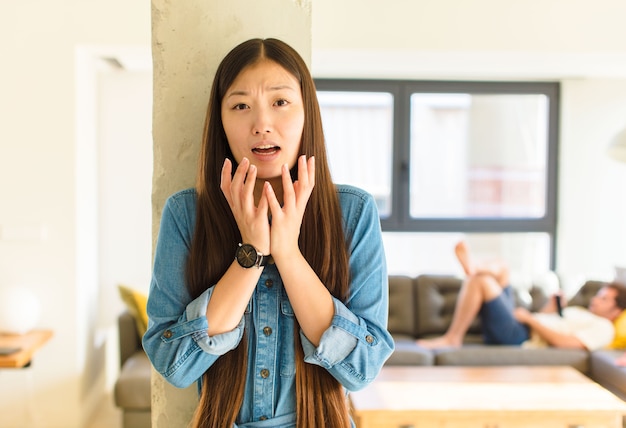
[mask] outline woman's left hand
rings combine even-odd
[[[292,183],[288,166],[284,165],[282,171],[283,197],[283,205],[282,208],[270,184],[265,182],[265,190],[272,218],[270,232],[270,238],[271,254],[278,266],[282,260],[291,255],[299,254],[298,240],[303,217],[307,204],[315,184],[315,160],[313,156],[307,160],[305,154],[298,158],[298,179]]]

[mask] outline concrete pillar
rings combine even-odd
[[[168,196],[178,190],[194,186],[197,158],[201,142],[201,134],[213,77],[219,62],[228,51],[242,41],[257,37],[265,38],[270,37],[279,38],[294,47],[310,66],[311,48],[311,0],[188,0],[184,1],[152,0],[152,45],[154,82],[153,115],[154,172],[152,197],[153,209],[153,239],[156,240],[163,204]],[[186,427],[197,402],[196,385],[183,390],[175,388],[165,382],[159,374],[152,372],[152,426],[157,428]]]

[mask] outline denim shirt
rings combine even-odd
[[[209,336],[206,311],[213,289],[209,288],[193,301],[185,286],[185,266],[192,239],[196,214],[196,194],[194,189],[187,189],[173,195],[166,201],[161,220],[148,301],[149,326],[143,338],[143,346],[153,366],[169,383],[182,388],[201,381],[202,375],[219,357],[237,346],[242,338],[245,325],[249,342],[248,369],[243,404],[237,419],[238,427],[295,427],[295,382],[294,313],[275,264],[266,266],[263,271],[239,325],[230,332]],[[372,381],[394,349],[394,343],[387,329],[388,307],[388,283],[386,263],[378,214],[375,202],[371,195],[354,187],[339,184],[337,188],[342,214],[344,232],[348,245],[351,281],[349,296],[345,303],[334,298],[334,315],[331,326],[324,332],[317,348],[299,331],[306,362],[323,367],[349,391],[359,390]]]

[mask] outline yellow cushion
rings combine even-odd
[[[121,297],[130,313],[135,319],[138,334],[141,338],[146,331],[148,326],[147,303],[147,295],[141,292],[119,283],[118,287]]]
[[[615,333],[614,340],[609,346],[609,348],[614,349],[626,349],[626,309],[614,320]]]

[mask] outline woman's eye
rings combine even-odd
[[[280,99],[275,102],[275,105],[280,106],[284,106],[290,103],[285,99]]]
[[[246,104],[240,103],[233,106],[234,111],[235,110],[243,110],[248,108],[248,106]]]

